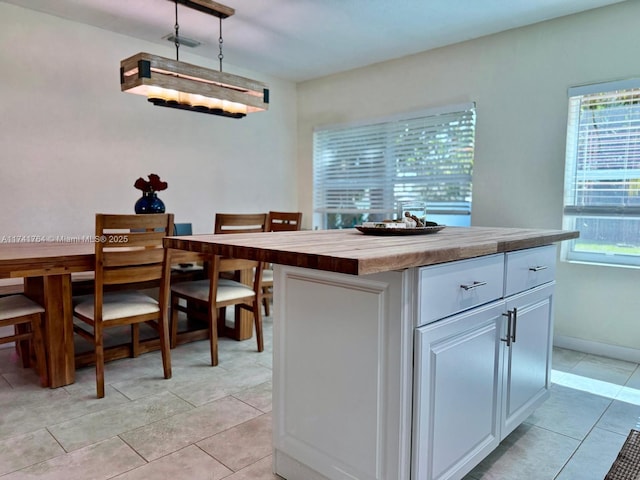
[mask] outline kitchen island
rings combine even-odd
[[[579,233],[566,231],[473,227],[449,227],[432,235],[368,236],[354,230],[312,231],[172,237],[165,239],[165,247],[274,263],[274,363],[273,367],[274,471],[288,480],[350,479],[409,480],[460,479],[484,458],[548,396],[553,322],[553,291],[557,242],[577,237]]]

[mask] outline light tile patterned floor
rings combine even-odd
[[[40,388],[33,372],[19,367],[12,349],[0,349],[0,476],[1,480],[34,479],[200,480],[274,480],[279,478],[271,473],[271,318],[265,318],[265,353],[257,354],[254,340],[239,342],[220,339],[220,366],[210,368],[208,342],[194,342],[172,350],[173,378],[164,381],[159,353],[109,363],[106,367],[106,398],[96,400],[93,368],[78,370],[76,384],[53,390]],[[638,365],[556,348],[554,352],[553,388],[550,399],[465,478],[472,480],[600,480],[604,477],[631,428],[638,426],[640,413],[640,373]]]
[[[182,345],[172,351],[173,379],[162,379],[162,364],[159,352],[108,363],[105,369],[106,397],[99,400],[95,398],[95,377],[93,367],[77,370],[74,385],[52,390],[39,388],[35,373],[19,366],[13,349],[0,349],[0,479],[7,480],[32,478],[73,480],[102,479],[134,480],[139,479],[275,480],[281,478],[271,473],[272,450],[271,433],[271,318],[264,318],[265,352],[257,353],[255,340],[240,342],[227,339],[220,339],[220,365],[211,368],[208,343],[204,341]]]

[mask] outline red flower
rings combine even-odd
[[[167,182],[163,182],[157,174],[148,174],[149,181],[145,180],[141,177],[136,180],[134,184],[134,187],[144,192],[148,192],[161,191],[167,189],[168,185]]]

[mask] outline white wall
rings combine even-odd
[[[308,217],[312,210],[312,130],[314,126],[380,116],[422,108],[472,101],[477,102],[477,141],[474,172],[472,225],[560,229],[562,225],[562,203],[567,105],[567,87],[575,85],[631,77],[640,75],[637,53],[640,37],[637,21],[640,16],[640,1],[628,1],[623,3],[360,69],[298,84],[298,164],[299,204]],[[556,335],[630,348],[640,348],[639,296],[640,270],[566,264],[559,267],[556,308]]]
[[[152,173],[158,173],[170,186],[158,195],[179,222],[192,222],[195,233],[212,232],[215,212],[253,212],[274,209],[297,210],[296,173],[296,84],[225,65],[225,71],[264,81],[271,89],[271,109],[238,120],[151,106],[144,97],[120,92],[119,61],[141,51],[175,58],[175,49],[168,41],[166,48],[92,27],[0,3],[0,221],[0,235],[78,235],[93,234],[95,213],[133,213],[133,206],[141,193],[133,187],[134,180]],[[180,59],[217,69],[217,54],[213,51],[210,58],[196,57],[183,47]]]

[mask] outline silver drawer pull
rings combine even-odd
[[[529,267],[529,271],[536,272],[544,270],[548,268],[548,266],[543,265],[541,266]]]
[[[463,284],[459,287],[467,291],[481,286],[487,285],[487,282],[485,281],[479,282],[475,281],[471,284]]]

